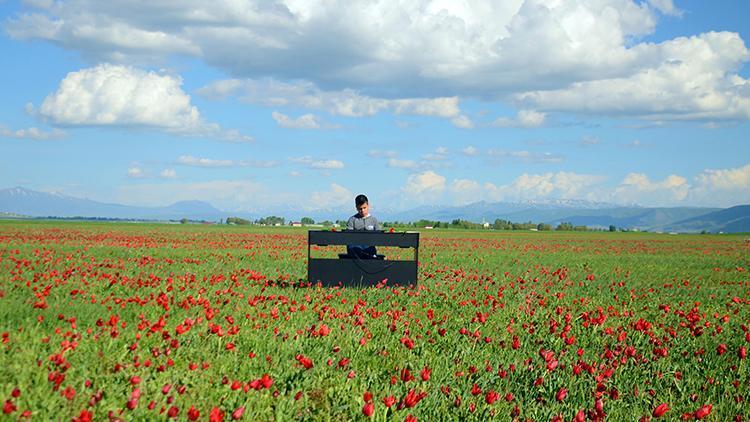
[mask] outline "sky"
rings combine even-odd
[[[0,0],[0,189],[18,186],[99,201],[142,206],[165,206],[181,200],[203,200],[225,211],[269,212],[289,208],[313,210],[352,206],[357,193],[369,195],[372,210],[405,210],[424,205],[463,205],[479,201],[496,202],[582,200],[621,205],[727,207],[750,202],[750,2],[727,0],[510,0],[506,1],[416,0],[385,1],[241,0],[196,1]]]

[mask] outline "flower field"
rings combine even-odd
[[[0,396],[4,419],[59,420],[333,420],[656,420],[700,419],[721,421],[750,418],[750,372],[746,355],[750,342],[750,243],[742,236],[600,233],[429,231],[421,233],[418,287],[398,287],[392,279],[384,287],[331,289],[306,285],[307,235],[303,229],[223,226],[0,221]]]

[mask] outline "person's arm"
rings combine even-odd
[[[349,230],[354,230],[354,218],[353,216],[348,219],[346,229]]]
[[[374,223],[375,229],[375,230],[379,231],[382,230],[382,226],[378,220],[376,219],[378,218],[373,217],[375,220],[375,225]]]

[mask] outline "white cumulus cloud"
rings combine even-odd
[[[687,197],[690,190],[690,185],[687,179],[678,175],[670,175],[660,181],[653,181],[646,175],[642,173],[629,173],[614,191],[612,197],[613,201],[620,203],[635,203],[643,205],[658,206],[666,205],[682,201]]]
[[[315,191],[311,193],[310,200],[307,204],[307,207],[312,210],[316,209],[338,207],[343,207],[351,204],[355,195],[348,189],[336,183],[332,183],[329,190],[325,191]]]
[[[617,77],[575,82],[571,86],[559,89],[532,91],[518,94],[514,97],[519,103],[531,105],[540,109],[549,110],[639,117],[652,120],[723,119],[750,120],[750,81],[739,76],[736,72],[750,57],[750,53],[737,33],[713,32],[697,36],[676,38],[660,44],[641,45],[633,50],[645,61],[640,68],[629,74]]]
[[[446,185],[446,178],[430,170],[421,173],[413,174],[408,176],[405,186],[401,190],[408,195],[413,195],[417,197],[432,196],[438,196],[444,192]]]
[[[750,164],[739,167],[724,169],[706,169],[695,177],[694,186],[690,193],[690,198],[692,202],[714,206],[730,206],[750,203]]]
[[[65,2],[27,1],[6,21],[5,30],[12,39],[41,39],[78,53],[91,62],[161,65],[173,57],[192,57],[233,78],[210,85],[202,93],[218,96],[235,95],[274,107],[292,104],[345,116],[368,116],[384,111],[446,118],[459,127],[472,127],[471,121],[458,107],[458,98],[511,99],[523,109],[541,113],[557,111],[639,117],[653,120],[698,119],[750,119],[748,79],[740,73],[750,56],[739,34],[730,32],[710,32],[656,42],[641,41],[655,30],[663,15],[678,16],[682,13],[671,0],[526,0],[486,1],[404,0],[395,2],[300,0],[262,0],[206,2],[195,0],[176,2],[104,2],[97,0],[77,0]],[[500,123],[531,127],[542,125],[541,114],[520,116]],[[189,109],[179,108],[178,116],[190,121]],[[95,121],[110,119],[96,113],[87,119]]]
[[[57,90],[45,98],[38,111],[39,115],[57,125],[88,126],[142,126],[159,128],[170,132],[189,135],[211,136],[232,141],[246,141],[250,138],[235,131],[224,131],[216,124],[205,122],[196,107],[192,105],[190,97],[181,88],[181,78],[122,65],[102,64],[97,66],[69,73],[61,82]]]
[[[449,192],[453,200],[459,203],[469,203],[482,200],[489,201],[507,201],[511,202],[546,199],[578,199],[599,200],[599,188],[604,179],[603,176],[570,172],[550,172],[539,174],[533,174],[525,173],[519,176],[508,184],[498,184],[490,182],[481,182],[469,179],[456,179],[451,183]]]

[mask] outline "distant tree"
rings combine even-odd
[[[285,221],[286,220],[282,217],[272,216],[270,216],[256,220],[256,223],[262,225],[274,225],[278,224],[280,225],[284,225]]]
[[[574,228],[572,224],[572,223],[567,222],[563,222],[559,224],[558,225],[555,229],[555,230],[560,231],[572,231]]]
[[[182,218],[180,221],[181,224],[185,224],[189,223],[189,220],[186,218]]]
[[[228,217],[226,220],[226,224],[247,225],[251,224],[251,222],[252,221],[237,217]]]
[[[321,223],[324,227],[329,227],[333,226],[334,223],[328,220],[326,220]]]
[[[315,220],[309,217],[304,217],[300,220],[303,225],[310,225],[315,224]]]
[[[537,230],[542,231],[550,231],[552,228],[550,224],[543,223],[539,223],[537,226]]]
[[[496,230],[507,230],[512,229],[512,224],[508,221],[500,219],[496,219],[492,227]]]
[[[616,226],[614,225],[610,225],[609,227],[609,231],[612,232],[616,232],[617,230]]]

